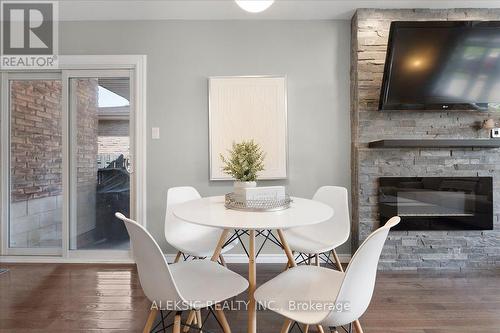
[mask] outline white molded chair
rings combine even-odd
[[[165,235],[167,242],[178,250],[175,262],[178,262],[182,254],[198,258],[211,257],[213,254],[220,238],[222,230],[218,228],[203,226],[183,221],[173,215],[172,211],[175,206],[184,202],[201,198],[197,190],[192,187],[184,186],[186,187],[174,187],[169,189],[167,195],[167,199],[165,223]],[[229,251],[239,242],[236,238],[235,240],[227,245],[222,249],[222,253]],[[222,263],[225,264],[222,254],[220,257]]]
[[[288,318],[281,333],[288,331],[292,321],[308,325],[320,325],[330,327],[337,327],[346,325],[358,320],[366,310],[371,300],[374,288],[379,258],[390,228],[400,223],[400,217],[394,216],[385,225],[369,235],[353,256],[345,272],[314,266],[304,265],[291,268],[259,287],[254,294],[255,299],[263,306]],[[294,309],[290,302],[310,302],[317,305],[322,309]],[[348,311],[340,311],[332,310],[331,305],[341,305]],[[349,305],[349,310],[344,306]]]
[[[334,216],[326,222],[308,226],[285,229],[283,232],[288,244],[292,251],[302,253],[309,255],[315,255],[317,264],[319,265],[318,256],[324,252],[328,259],[330,250],[338,267],[342,272],[342,266],[335,250],[339,246],[348,240],[350,233],[350,222],[348,200],[348,193],[346,188],[335,186],[324,186],[319,188],[313,196],[313,200],[319,201],[328,205],[334,209]]]
[[[152,307],[143,332],[149,332],[155,320],[159,307],[169,311],[176,311],[174,322],[174,333],[178,333],[180,329],[180,311],[192,310],[188,321],[193,320],[192,315],[197,317],[199,327],[201,327],[200,309],[216,304],[239,294],[247,289],[248,281],[239,275],[213,261],[203,260],[186,261],[169,265],[157,243],[144,227],[120,213],[114,215],[123,221],[129,234],[134,257],[137,267],[141,285],[147,298],[158,307]],[[230,330],[222,310],[216,308],[215,312],[226,333]]]

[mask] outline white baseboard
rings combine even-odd
[[[93,264],[129,264],[134,263],[131,259],[100,259],[72,258],[68,258],[45,256],[0,256],[0,263],[70,263]],[[277,263],[284,264],[287,262],[287,258],[285,254],[260,254],[256,259],[256,263]],[[246,254],[235,254],[227,253],[223,255],[227,263],[249,263]],[[351,256],[347,254],[339,254],[339,257],[342,263],[349,263]],[[173,262],[175,258],[175,254],[166,254],[167,262]]]
[[[52,256],[0,256],[0,263],[57,263],[64,264],[62,263],[75,264],[132,264],[135,262],[131,259],[101,259],[91,258],[93,259],[85,258],[67,258]]]

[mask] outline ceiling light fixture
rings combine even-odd
[[[258,13],[266,10],[267,9],[273,4],[274,0],[235,0],[239,7],[248,12],[253,13]]]

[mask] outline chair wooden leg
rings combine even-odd
[[[223,246],[226,241],[228,235],[230,231],[229,229],[224,229],[223,232],[222,232],[217,245],[211,258],[212,261],[217,262],[221,253],[222,249]]]
[[[334,248],[332,251],[332,254],[336,263],[336,264],[341,272],[344,272],[342,265],[338,256]]]
[[[277,231],[284,250],[288,258],[288,259],[290,266],[291,267],[295,267],[297,266],[292,252],[287,242],[281,229],[278,229]]]
[[[304,326],[303,332],[305,333],[308,333],[309,331],[309,325],[307,324],[305,325]]]
[[[220,256],[219,254],[219,258],[221,263],[224,267],[228,267],[227,266],[226,262],[222,254]]]
[[[150,333],[152,326],[155,320],[158,313],[158,309],[154,308],[154,310],[152,307],[149,314],[143,330],[143,333]]]
[[[224,313],[223,310],[219,309],[215,309],[215,313],[217,317],[217,318],[222,326],[224,333],[231,333],[231,330]]]
[[[334,248],[332,251],[331,251],[337,266],[341,272],[344,272],[341,262]],[[359,320],[357,320],[353,322],[355,329],[357,333],[363,333],[363,331],[360,323]]]
[[[181,316],[180,314],[176,314],[174,318],[174,320],[173,333],[180,333],[181,323]]]
[[[357,320],[353,322],[355,329],[357,333],[363,333],[363,330],[359,321],[360,320]]]
[[[285,267],[284,271],[285,271],[292,267],[292,266],[289,260],[288,260]],[[292,251],[292,255],[295,256],[295,251]]]
[[[321,333],[325,333],[322,326],[320,325],[316,325],[316,327],[317,331]]]
[[[182,254],[182,252],[180,251],[178,251],[174,261],[174,263],[178,263]]]
[[[280,333],[288,333],[290,328],[292,324],[292,320],[291,320],[287,318],[286,318],[281,330]]]
[[[204,332],[200,329],[202,328],[202,323],[201,310],[196,310],[197,327],[200,328],[199,333],[203,333]]]
[[[196,318],[196,314],[195,310],[191,310],[189,313],[188,317],[186,321],[186,325],[184,326],[183,331],[185,333],[189,332],[190,328],[188,325],[192,325],[194,321]]]

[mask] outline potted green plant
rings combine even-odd
[[[245,188],[256,187],[256,182],[259,172],[264,170],[264,163],[265,154],[262,150],[259,144],[258,144],[251,140],[250,140],[232,144],[232,149],[228,150],[229,154],[227,158],[220,154],[221,159],[223,164],[222,171],[235,179],[234,186],[235,190]]]

